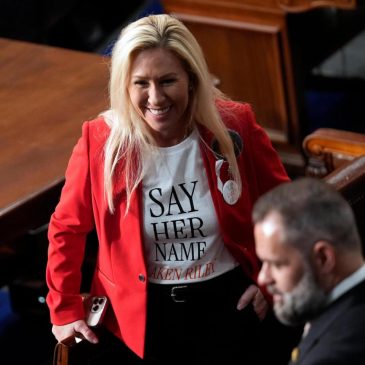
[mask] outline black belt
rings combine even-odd
[[[239,266],[234,269],[217,277],[207,280],[195,283],[177,284],[161,284],[149,283],[149,295],[160,297],[169,298],[176,303],[184,303],[196,300],[207,299],[211,298],[212,296],[219,297],[225,296],[231,289],[241,289],[247,287],[251,281],[244,275],[242,268]]]

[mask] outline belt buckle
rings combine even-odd
[[[186,301],[186,299],[179,299],[178,296],[179,295],[178,292],[180,290],[186,289],[187,287],[187,285],[183,285],[179,286],[175,286],[171,288],[170,297],[171,295],[172,300],[176,303],[185,303]]]

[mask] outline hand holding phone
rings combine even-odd
[[[107,307],[108,303],[108,300],[106,296],[92,296],[94,297],[90,297],[86,298],[84,303],[85,305],[86,318],[85,319],[86,322],[89,327],[97,327],[102,321],[106,312]]]

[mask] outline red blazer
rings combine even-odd
[[[79,295],[81,276],[80,269],[84,254],[86,234],[95,227],[98,235],[99,247],[97,266],[92,285],[92,293],[107,296],[110,300],[111,308],[105,320],[105,325],[137,354],[143,358],[146,321],[147,295],[147,274],[141,225],[142,218],[141,187],[133,194],[129,211],[126,215],[125,189],[122,163],[119,164],[115,177],[115,214],[109,214],[103,187],[104,145],[109,132],[109,128],[102,117],[83,124],[81,137],[72,153],[66,173],[66,179],[60,200],[51,219],[49,227],[49,256],[47,268],[47,281],[49,288],[47,299],[52,323],[58,325],[66,324],[84,317],[83,305]],[[217,179],[215,171],[216,156],[209,147],[212,142],[212,134],[203,128],[199,130],[207,145],[201,142],[201,149],[211,192],[224,242],[227,247],[240,263],[248,276],[255,280],[259,269],[259,263],[255,253],[251,214],[253,204],[260,195],[276,185],[289,179],[269,139],[260,126],[256,124],[250,105],[220,100],[217,104],[225,124],[239,134],[243,142],[243,148],[237,158],[242,180],[242,195],[236,204],[228,206],[217,186]]]

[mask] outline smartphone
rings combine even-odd
[[[89,327],[95,327],[99,326],[103,319],[105,315],[107,308],[108,304],[108,300],[106,296],[91,296],[86,298],[84,302],[86,314],[86,322]]]

